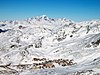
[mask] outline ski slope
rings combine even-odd
[[[63,18],[56,19],[50,18],[45,15],[41,15],[43,16],[39,16],[30,18],[24,20],[4,21],[0,21],[0,66],[1,64],[0,70],[0,74],[3,75],[11,74],[18,75],[70,75],[75,75],[79,74],[80,75],[84,74],[85,75],[89,75],[100,74],[100,20],[96,20],[80,22],[75,22],[71,20]],[[28,63],[29,64],[33,67],[33,63],[40,63],[32,60],[34,59],[32,58],[45,58],[49,60],[62,59],[69,59],[69,60],[73,59],[76,64],[68,66],[65,66],[63,67],[56,64],[54,68],[49,68],[34,70],[30,68],[26,69],[25,68],[21,69],[15,68],[17,67],[12,67],[13,65],[26,64],[26,67]],[[9,65],[5,67],[1,65]],[[13,69],[16,72],[12,73]],[[90,71],[91,69],[91,73]]]

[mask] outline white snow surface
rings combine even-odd
[[[5,21],[0,21],[0,65],[5,65],[10,63],[11,65],[24,64],[30,64],[35,63],[32,61],[33,57],[41,58],[54,59],[62,58],[60,59],[73,59],[77,64],[72,66],[64,67],[57,67],[49,69],[33,70],[24,70],[21,72],[19,72],[19,75],[67,75],[70,73],[73,75],[75,74],[72,74],[79,71],[94,70],[95,72],[100,74],[100,20],[95,20],[83,22],[75,22],[71,20],[65,18],[57,19],[50,18],[45,15],[41,16],[38,16],[23,20]],[[83,75],[87,75],[89,74],[85,74]],[[1,67],[0,69],[1,71]]]

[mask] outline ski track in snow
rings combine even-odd
[[[55,19],[49,18],[46,16],[38,16],[36,17],[31,18],[24,20],[17,21],[19,20],[11,21],[0,21],[0,65],[13,64],[22,64],[20,63],[26,64],[33,63],[32,58],[33,60],[33,57],[52,59],[60,59],[58,58],[65,59],[73,59],[76,63],[75,65],[71,66],[61,67],[57,67],[48,69],[34,70],[24,70],[21,72],[19,72],[19,75],[61,75],[65,75],[69,73],[73,73],[72,74],[76,72],[89,70],[93,70],[98,73],[99,71],[100,73],[100,20],[95,20],[83,22],[77,22],[79,23],[66,19]],[[0,69],[1,72],[3,70],[1,69]]]

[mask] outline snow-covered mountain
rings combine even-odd
[[[93,75],[100,74],[100,20],[96,20],[80,22],[75,22],[71,20],[64,18],[55,19],[47,17],[46,15],[41,15],[43,16],[39,16],[30,18],[24,20],[4,21],[0,21],[0,74],[9,75],[7,74],[22,75],[70,75]],[[61,66],[61,63],[59,66],[57,63],[53,62],[51,63],[56,67],[50,68],[38,69],[33,69],[34,65],[34,63],[42,63],[51,60],[58,60],[59,62],[60,58],[62,60],[67,60],[65,59],[72,60],[76,64],[71,65]],[[42,62],[33,60],[35,58],[36,58],[40,59],[45,58],[46,60]],[[19,66],[20,65],[24,65],[24,68],[19,68],[15,66]],[[27,66],[27,69],[25,69],[25,66]]]

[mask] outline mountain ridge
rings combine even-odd
[[[85,73],[83,74],[87,74],[88,72],[88,70],[93,70],[93,74],[98,73],[100,72],[100,68],[97,68],[100,66],[99,62],[100,64],[100,20],[96,20],[81,22],[76,22],[63,18],[65,19],[57,19],[51,20],[53,19],[46,17],[48,16],[43,15],[43,16],[31,18],[25,20],[17,21],[12,21],[0,22],[0,65],[6,65],[10,64],[9,68],[10,66],[11,70],[13,68],[19,72],[19,75],[23,75],[32,74],[37,75],[43,74],[43,75],[47,74],[50,75],[49,72],[53,73],[51,75],[57,74],[61,75],[69,73],[72,75],[79,72],[80,73],[81,71]],[[63,61],[67,60],[67,59],[72,61],[73,60],[77,64],[64,66],[63,67],[56,63],[53,63],[55,67],[48,69],[39,69],[36,74],[35,73],[31,68],[34,67],[33,63],[40,63],[32,60],[34,59],[32,58],[39,58],[39,61],[41,58],[45,58],[47,60],[44,60],[45,62],[50,60],[54,61],[54,60],[58,62],[63,60]],[[18,65],[20,64],[21,65],[30,64],[32,67],[25,70],[25,68],[21,69],[19,68],[17,69],[10,65]],[[9,72],[10,71],[6,69],[5,71]],[[0,70],[1,72],[2,70],[2,69]],[[19,71],[22,70],[22,72]],[[27,65],[25,66],[28,67]],[[37,65],[36,68],[38,67]]]

